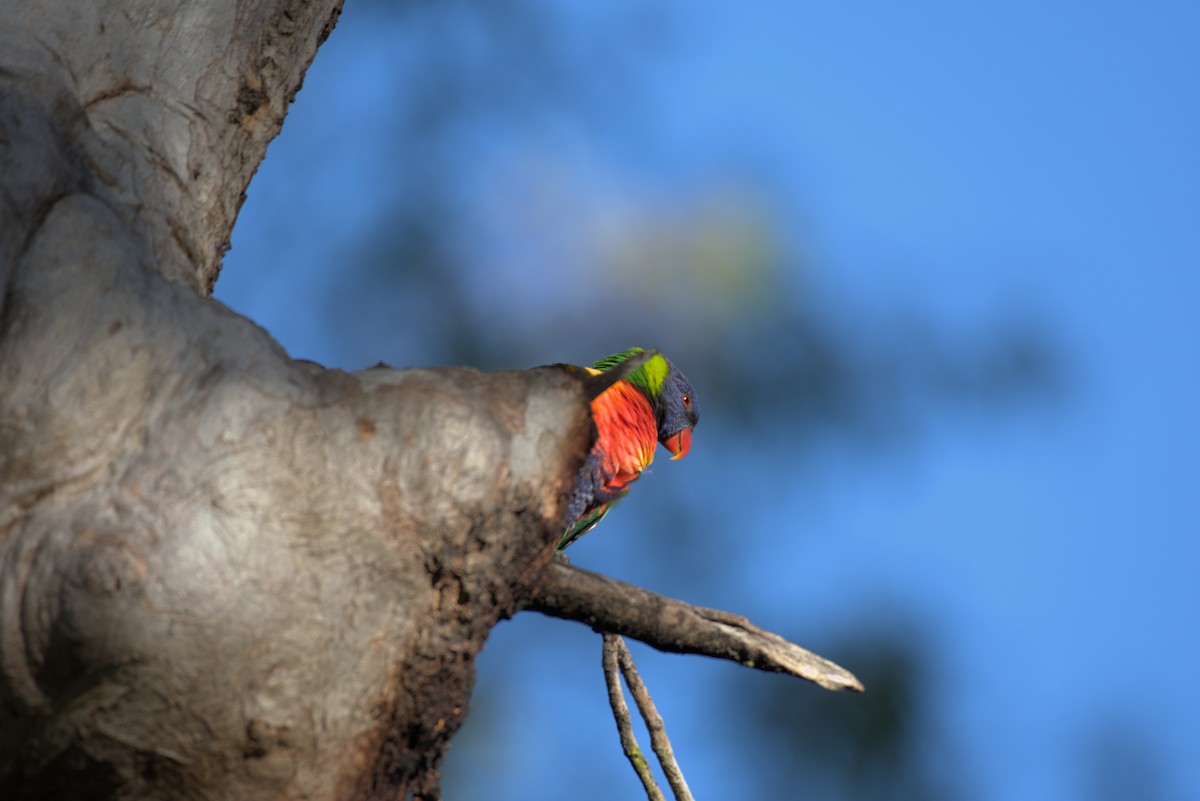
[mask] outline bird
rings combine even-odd
[[[699,419],[699,406],[693,388],[681,371],[657,351],[633,347],[601,359],[583,370],[602,381],[620,375],[590,401],[597,437],[575,479],[566,515],[567,525],[556,546],[559,552],[596,526],[607,513],[629,490],[630,486],[652,462],[657,444],[661,443],[677,461],[687,455],[692,444],[692,433]]]

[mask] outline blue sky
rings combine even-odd
[[[1030,315],[1050,331],[1070,363],[1071,385],[1061,400],[1000,414],[959,411],[926,425],[916,442],[883,456],[827,443],[800,459],[772,443],[747,442],[734,423],[706,418],[687,461],[657,467],[638,490],[680,498],[702,489],[714,530],[697,549],[744,548],[730,574],[702,585],[637,557],[639,497],[627,501],[628,533],[614,520],[575,546],[575,561],[698,603],[719,603],[800,636],[791,626],[833,643],[837,629],[907,609],[927,627],[935,702],[931,751],[947,743],[966,794],[984,801],[1086,798],[1079,751],[1094,733],[1117,728],[1147,754],[1164,799],[1200,798],[1200,694],[1189,674],[1199,659],[1200,508],[1200,348],[1200,6],[1186,3],[825,4],[761,3],[732,13],[726,3],[625,4],[602,11],[578,3],[558,7],[564,41],[582,42],[610,20],[662,21],[664,47],[641,56],[627,106],[643,133],[633,137],[618,114],[598,125],[534,113],[526,126],[478,134],[459,182],[485,199],[475,213],[504,246],[477,256],[502,297],[552,305],[563,288],[503,233],[513,221],[486,188],[534,169],[568,175],[556,236],[568,240],[596,214],[663,203],[713,184],[751,185],[770,206],[784,249],[805,255],[793,284],[814,303],[845,303],[850,327],[908,305],[955,332],[997,314]],[[353,368],[392,358],[383,342],[348,348],[329,332],[324,307],[352,246],[389,195],[376,166],[389,156],[388,126],[375,124],[382,97],[401,102],[411,74],[395,35],[350,3],[251,188],[216,295],[272,332],[293,355]],[[632,798],[637,787],[620,766],[596,671],[598,648],[589,632],[526,616],[500,627],[481,659],[478,714],[490,737],[579,743],[581,755],[512,753],[476,735],[456,747],[488,778],[489,798],[527,797],[532,775],[550,798],[580,778]],[[736,797],[736,778],[692,701],[729,676],[724,666],[638,651],[699,797]],[[535,247],[552,255],[572,250],[557,241]]]

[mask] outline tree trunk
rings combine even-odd
[[[290,360],[263,331],[208,297],[246,187],[319,45],[335,23],[340,2],[0,0],[0,798],[363,798],[437,795],[437,764],[467,710],[475,655],[494,624],[528,602],[549,563],[570,482],[592,435],[584,392],[571,377],[556,369],[486,375],[469,369],[348,374]]]

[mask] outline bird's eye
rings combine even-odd
[[[688,394],[683,394],[681,400],[682,403],[685,408],[692,406],[692,397]]]

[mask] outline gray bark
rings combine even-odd
[[[0,798],[332,798],[437,795],[436,765],[467,710],[475,657],[493,624],[527,603],[550,560],[569,485],[591,433],[584,393],[571,376],[554,369],[488,375],[471,370],[343,373],[293,361],[260,329],[208,298],[243,194],[315,52],[337,17],[339,2],[0,0]]]

